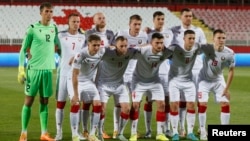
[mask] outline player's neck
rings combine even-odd
[[[105,27],[101,28],[102,27],[96,27],[96,30],[99,32],[104,32],[105,31]]]
[[[48,26],[50,23],[50,21],[42,20],[40,21],[39,22],[39,23],[45,26]]]
[[[184,24],[182,25],[184,29],[190,29],[191,25],[186,25]]]
[[[214,44],[214,49],[218,52],[219,52],[223,51],[224,47],[225,46],[215,46]]]
[[[163,29],[163,27],[155,27],[155,30],[159,32],[161,32]]]
[[[75,35],[79,32],[76,30],[70,30],[69,28],[68,32],[72,35]]]
[[[136,37],[139,33],[135,32],[136,31],[129,30],[129,35],[134,36],[132,37]]]

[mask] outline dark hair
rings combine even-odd
[[[131,16],[130,15],[129,22],[130,24],[132,20],[137,20],[142,21],[142,19],[140,15],[135,14]]]
[[[118,41],[125,41],[126,40],[127,42],[127,38],[123,36],[118,36],[115,40],[116,44]]]
[[[79,14],[77,13],[71,13],[70,15],[69,13],[68,20],[72,17],[75,16],[79,17]]]
[[[41,11],[45,8],[43,7],[49,8],[53,8],[53,5],[49,2],[43,2],[40,6],[40,12],[43,12]]]
[[[164,15],[162,16],[166,15],[164,13],[160,11],[157,11],[153,13],[153,18],[155,18],[157,16],[161,16]]]
[[[181,9],[180,14],[181,12],[181,16],[184,12],[193,12],[188,8],[185,8]]]
[[[194,34],[196,33],[192,30],[187,30],[184,32],[184,36],[188,34]]]
[[[159,39],[164,39],[164,37],[161,33],[155,32],[157,33],[153,33],[152,36],[152,40],[156,38]]]
[[[214,36],[218,33],[225,34],[225,32],[221,29],[217,29],[213,31],[213,36]]]
[[[101,40],[100,36],[93,34],[91,34],[88,38],[88,42],[95,41],[101,41]]]

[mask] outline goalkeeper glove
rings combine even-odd
[[[24,84],[24,82],[26,79],[26,75],[24,69],[24,67],[23,66],[19,66],[18,69],[18,81],[20,84]]]

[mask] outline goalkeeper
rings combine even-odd
[[[55,52],[55,46],[58,40],[57,37],[57,30],[56,26],[50,23],[53,15],[53,6],[49,3],[45,2],[40,5],[40,10],[41,20],[38,22],[28,27],[25,37],[23,41],[21,50],[20,50],[18,74],[18,82],[25,85],[25,97],[24,104],[22,108],[21,120],[22,130],[21,135],[19,141],[27,141],[27,128],[31,114],[31,108],[35,98],[35,97],[39,91],[40,103],[40,107],[39,111],[40,115],[41,133],[40,140],[53,141],[54,139],[50,137],[47,130],[48,125],[48,105],[49,97],[51,97],[53,93],[52,88],[53,69],[55,69],[55,60],[54,56]],[[24,66],[25,54],[29,48],[30,52],[29,60],[27,64],[26,70],[25,72]]]

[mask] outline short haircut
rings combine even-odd
[[[166,15],[164,13],[160,11],[157,11],[153,13],[153,18],[155,18],[157,16],[161,16],[164,15],[162,16]]]
[[[187,30],[184,32],[184,36],[188,34],[194,34],[196,33],[192,30]]]
[[[130,15],[129,22],[130,24],[132,20],[137,20],[142,21],[142,19],[140,15],[135,14],[131,16]]]
[[[75,16],[79,17],[79,14],[77,13],[71,13],[70,15],[69,13],[68,20],[72,17]]]
[[[93,34],[91,34],[88,38],[88,42],[97,41],[101,41],[101,40],[100,36]]]
[[[217,29],[213,31],[213,36],[214,36],[218,33],[222,34],[226,34],[225,33],[222,29]]]
[[[49,2],[43,2],[40,6],[40,12],[42,12],[45,7],[48,8],[53,8],[53,5]]]
[[[127,38],[123,36],[118,36],[115,40],[116,44],[118,41],[127,41]]]
[[[164,39],[164,37],[161,33],[155,32],[157,33],[153,33],[152,36],[152,40],[156,38],[159,39]]]
[[[183,8],[182,10],[181,8],[180,14],[181,12],[181,16],[184,12],[192,12],[191,9],[187,8]]]

